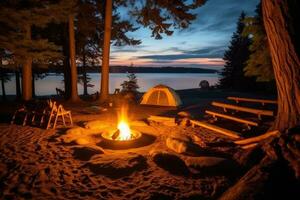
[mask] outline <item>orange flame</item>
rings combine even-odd
[[[127,112],[128,114],[128,108],[127,106],[123,106],[122,105],[121,110],[118,116],[118,125],[119,135],[117,139],[118,140],[130,140],[132,136],[128,121]]]

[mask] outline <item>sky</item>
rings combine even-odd
[[[163,67],[164,66],[210,68],[219,69],[223,67],[224,63],[222,59],[224,53],[230,43],[231,37],[236,28],[236,24],[239,16],[243,10],[248,15],[254,15],[255,8],[259,1],[260,0],[209,0],[202,6],[194,11],[197,15],[197,19],[193,21],[189,28],[182,30],[175,30],[172,36],[164,36],[162,40],[157,40],[151,37],[151,31],[146,28],[141,28],[134,32],[128,34],[136,39],[140,39],[142,43],[136,46],[128,46],[118,47],[112,46],[110,62],[111,65],[118,65],[151,66]]]

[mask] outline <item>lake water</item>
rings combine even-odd
[[[207,80],[211,85],[215,85],[219,79],[219,74],[203,73],[137,73],[138,85],[140,86],[139,91],[144,92],[155,85],[162,84],[169,86],[176,90],[180,89],[199,88],[199,84],[201,80]],[[64,88],[62,75],[51,74],[43,79],[35,81],[36,93],[38,95],[49,95],[56,94],[55,88]],[[127,74],[123,73],[110,73],[110,83],[109,85],[110,93],[114,92],[115,88],[121,88],[120,85],[124,80],[128,80]],[[91,83],[95,86],[87,89],[89,94],[94,93],[99,90],[100,86],[100,74],[96,73],[90,73],[89,76],[91,79],[90,85]],[[13,76],[10,81],[5,84],[6,92],[7,94],[11,95],[15,94],[15,80]],[[78,84],[78,88],[79,94],[83,94],[83,88],[81,84]],[[0,86],[1,95],[2,94],[2,90]]]

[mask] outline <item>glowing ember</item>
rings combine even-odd
[[[125,122],[127,121],[120,121],[118,125],[119,134],[117,138],[117,140],[130,140],[131,138],[131,131],[129,125]]]
[[[129,121],[127,115],[128,107],[126,106],[122,106],[120,111],[118,114],[118,119],[117,132],[114,128],[113,132],[109,131],[104,131],[106,132],[102,133],[102,137],[107,140],[125,142],[135,140],[141,137],[142,134],[139,131],[133,130],[130,129]]]

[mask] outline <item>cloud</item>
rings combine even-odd
[[[142,45],[137,46],[113,47],[114,63],[123,63],[127,65],[132,62],[142,66],[188,66],[198,67],[209,66],[223,66],[224,62],[222,58],[233,33],[236,29],[237,20],[243,10],[248,15],[253,15],[256,6],[260,0],[208,0],[203,6],[193,11],[199,16],[192,23],[188,29],[180,30],[175,30],[174,34],[169,37],[165,37],[161,40],[156,40],[150,37],[151,33],[149,29],[141,27],[138,31],[134,32],[131,36],[142,40]]]
[[[156,54],[140,56],[136,57],[139,59],[150,59],[157,62],[158,61],[163,61],[178,60],[182,59],[201,58],[222,58],[226,47],[226,46],[221,45],[223,46],[213,46],[199,49],[195,50],[181,50],[177,48],[177,51],[179,51],[182,53],[170,54],[164,55],[160,54]]]

